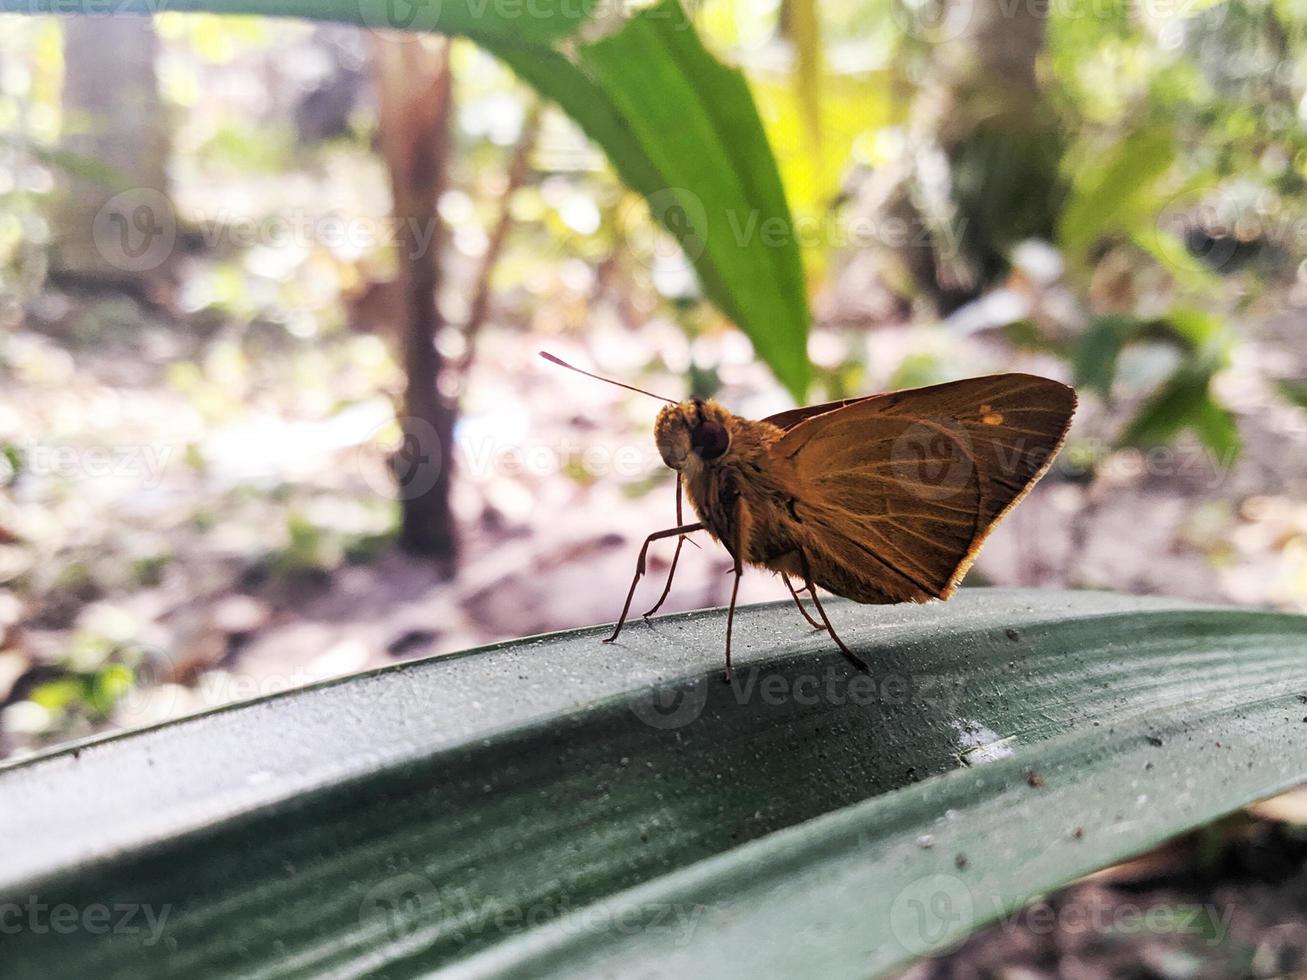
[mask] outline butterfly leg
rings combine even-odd
[[[696,543],[683,535],[678,538],[677,543],[664,589],[659,599],[647,612],[643,613],[643,618],[648,618],[654,615],[668,597],[683,545],[688,539],[692,545]],[[682,494],[682,481],[678,473],[676,485],[676,518],[679,526],[683,521]]]
[[[656,603],[648,610],[642,614],[643,618],[647,619],[653,616],[662,605],[670,593],[674,576],[685,539],[683,536],[678,538],[676,546],[666,582],[662,593]]]
[[[621,616],[612,634],[602,642],[608,643],[616,640],[627,618],[636,587],[639,581],[645,572],[647,552],[651,543],[657,540],[673,536],[682,535],[703,529],[704,525],[700,523],[684,525],[651,534],[646,540],[639,554],[635,572]]]
[[[820,602],[815,585],[813,582],[811,572],[806,554],[800,548],[798,552],[806,586],[811,596],[820,617],[826,629],[841,651],[860,671],[871,672],[868,664],[850,650],[834,630],[826,613]]]
[[[816,630],[822,630],[827,629],[822,624],[813,619],[804,606],[800,598],[799,593],[793,586],[787,575],[781,571],[781,576],[788,589],[805,620]]]
[[[733,621],[742,569],[740,560],[737,556],[734,560],[734,580],[730,604],[728,612],[728,620],[726,634],[726,641],[725,658],[726,662],[724,680],[729,684],[732,676],[731,651],[731,643],[733,628]]]

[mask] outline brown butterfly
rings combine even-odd
[[[841,651],[860,669],[869,669],[838,637],[818,597],[816,586],[858,602],[877,604],[951,598],[987,536],[1046,471],[1065,440],[1077,402],[1072,388],[1042,377],[1011,373],[850,399],[786,411],[758,421],[738,417],[712,400],[668,401],[655,423],[656,444],[665,463],[677,473],[677,527],[648,535],[621,616],[607,643],[619,637],[653,541],[676,536],[677,546],[663,593],[646,617],[656,612],[668,595],[685,536],[705,529],[733,558],[735,576],[726,633],[726,679],[731,675],[731,636],[739,579],[745,563],[779,572],[808,623],[828,632]],[[653,394],[588,373],[545,353],[551,362],[643,394]],[[682,485],[700,521],[683,523]],[[821,622],[810,616],[799,595],[807,591]],[[796,591],[790,576],[803,582]]]

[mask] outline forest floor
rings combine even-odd
[[[977,932],[954,949],[905,971],[898,980],[1232,980],[1238,978],[1300,978],[1307,975],[1307,792],[1300,791],[1214,826],[1181,838],[1135,860],[1098,873],[1055,894],[1039,898],[999,924]]]
[[[650,427],[659,404],[555,369],[536,358],[533,338],[489,329],[465,396],[453,457],[462,558],[454,578],[392,547],[395,513],[384,453],[396,379],[381,338],[363,333],[301,342],[251,327],[238,335],[146,320],[126,300],[85,306],[51,295],[23,330],[4,337],[0,437],[9,483],[0,513],[0,676],[0,750],[21,750],[108,726],[133,725],[384,663],[616,618],[642,537],[674,523],[672,479],[654,449]],[[1272,322],[1246,335],[1221,392],[1238,416],[1243,448],[1237,460],[1223,460],[1188,437],[1165,449],[1108,451],[1111,414],[1087,404],[1061,461],[988,542],[969,584],[1101,587],[1287,609],[1307,609],[1307,411],[1268,396],[1268,373],[1307,376],[1293,324]],[[730,582],[725,554],[709,543],[686,549],[665,612],[725,604]],[[756,417],[785,406],[775,386],[728,337],[720,341],[727,404]],[[558,352],[651,384],[624,350],[663,349],[686,340],[664,334],[591,338],[588,351],[557,341]],[[881,329],[865,341],[881,384],[914,341],[911,327]],[[781,598],[781,582],[752,570],[740,586],[742,603]],[[673,548],[652,550],[649,578],[636,602],[652,603]],[[973,338],[960,343],[978,365],[1008,366],[1004,349]],[[115,701],[124,663],[147,681]],[[1098,477],[1086,487],[1080,461],[1097,458]],[[654,380],[675,394],[680,384],[669,376]]]

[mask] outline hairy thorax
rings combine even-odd
[[[772,423],[739,418],[712,401],[692,400],[669,406],[660,413],[655,431],[656,442],[666,464],[680,473],[690,503],[707,530],[741,561],[775,567],[776,559],[794,550],[797,544],[794,524],[792,467],[788,460],[776,457],[772,449],[785,433]]]

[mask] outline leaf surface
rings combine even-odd
[[[154,943],[148,930],[58,935],[25,929],[3,938],[6,976],[207,977],[345,974],[493,976],[720,976],[871,975],[893,969],[1044,892],[1305,778],[1307,617],[1102,594],[972,589],[943,604],[872,607],[831,601],[831,617],[874,674],[854,674],[824,636],[808,631],[788,604],[748,607],[736,617],[737,684],[721,683],[722,610],[663,618],[629,628],[618,645],[601,646],[599,629],[541,637],[391,668],[219,710],[152,730],[101,740],[0,769],[0,900],[171,909]]]

